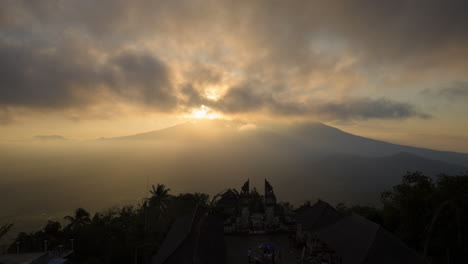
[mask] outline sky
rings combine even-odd
[[[250,123],[261,122],[318,121],[358,135],[404,144],[451,151],[468,152],[468,6],[465,0],[438,0],[376,1],[372,0],[322,1],[183,0],[177,1],[143,0],[79,0],[2,0],[0,4],[0,142],[30,139],[40,135],[57,135],[71,139],[87,139],[127,135],[166,127],[197,118],[239,119]]]

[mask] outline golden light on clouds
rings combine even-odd
[[[214,112],[213,110],[208,107],[207,107],[204,105],[203,105],[198,108],[193,109],[190,115],[186,116],[187,118],[198,119],[209,119],[211,120],[216,119],[220,119],[223,117],[218,113]]]
[[[463,119],[468,109],[468,74],[467,70],[468,46],[466,3],[447,1],[391,1],[383,6],[372,1],[267,1],[216,1],[212,0],[190,1],[82,1],[62,0],[58,6],[54,0],[38,1],[1,1],[0,6],[0,74],[0,139],[14,139],[15,135],[40,134],[39,128],[53,128],[52,134],[61,134],[68,139],[70,131],[95,131],[97,122],[106,123],[107,134],[118,134],[118,127],[125,122],[133,125],[121,128],[122,134],[127,133],[130,126],[136,133],[148,127],[135,125],[143,119],[158,120],[157,127],[187,119],[239,118],[245,121],[254,119],[319,121],[362,132],[370,126],[369,131],[378,131],[396,123],[403,133],[414,134],[413,127],[424,127],[428,134],[436,134],[442,125],[446,128],[440,138],[468,137],[468,128]],[[40,126],[30,120],[41,120]],[[101,132],[94,137],[107,137]]]
[[[229,88],[229,86],[225,84],[217,84],[215,85],[211,85],[205,88],[204,89],[204,96],[208,99],[214,101],[216,101],[220,99],[225,93]]]

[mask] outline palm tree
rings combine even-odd
[[[155,207],[160,213],[164,212],[167,208],[167,204],[171,195],[169,195],[170,189],[168,188],[163,184],[157,184],[157,186],[152,185],[152,189],[150,191],[151,196],[149,199],[149,206],[151,207]]]
[[[80,229],[85,225],[91,223],[90,213],[86,211],[86,210],[82,208],[79,208],[75,210],[75,212],[74,216],[65,216],[64,219],[69,221],[71,223],[65,228],[69,229],[74,232]]]
[[[143,204],[144,212],[144,233],[146,237],[148,229],[155,225],[156,223],[160,221],[163,214],[167,209],[170,197],[169,193],[170,189],[163,184],[157,184],[157,186],[152,185],[150,192],[151,197],[146,199]],[[153,224],[148,224],[148,218],[152,219],[151,215],[155,215],[152,213],[156,213],[155,222],[149,222]],[[151,210],[152,207],[156,210]]]

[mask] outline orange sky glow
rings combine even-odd
[[[32,139],[37,135],[59,135],[70,139],[83,140],[126,135],[159,129],[196,119],[224,119],[241,120],[251,124],[266,122],[322,122],[354,134],[401,144],[468,153],[468,63],[468,20],[461,2],[428,1],[423,6],[417,1],[404,4],[392,1],[387,3],[346,1],[198,1],[45,1],[5,1],[0,4],[0,104],[0,141],[7,142]]]

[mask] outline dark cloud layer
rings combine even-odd
[[[468,99],[468,82],[454,82],[444,87],[437,89],[424,89],[420,91],[420,94],[429,98],[438,99],[442,98],[453,103],[462,102]]]
[[[459,100],[468,99],[468,83],[460,82],[458,82],[451,86],[440,90],[439,95],[443,96],[451,100]]]
[[[59,110],[67,108],[83,108],[104,102],[115,100],[165,112],[184,110],[205,105],[225,113],[241,113],[264,112],[274,115],[318,116],[329,119],[377,118],[396,119],[414,117],[427,119],[430,115],[420,112],[416,106],[383,96],[360,98],[337,92],[333,85],[350,76],[357,76],[369,79],[395,75],[404,80],[416,80],[426,72],[442,71],[452,73],[454,78],[461,78],[468,69],[465,62],[468,57],[468,2],[463,0],[426,0],[378,1],[370,0],[332,1],[256,1],[244,0],[228,1],[206,0],[163,1],[89,0],[76,1],[36,0],[5,0],[0,6],[0,108],[20,107]],[[200,90],[205,86],[225,82],[225,71],[236,78],[236,83],[230,82],[228,91],[217,101],[208,100]],[[311,81],[315,76],[325,76],[330,94],[337,94],[336,98],[352,98],[332,101],[321,99],[308,92]],[[449,97],[466,96],[466,84],[442,90],[441,95]],[[0,109],[0,120],[9,120],[9,111]],[[345,58],[352,62],[346,65]]]
[[[427,119],[432,117],[429,114],[418,111],[412,104],[397,102],[384,98],[373,99],[365,98],[361,98],[359,99],[352,99],[344,100],[338,103],[328,103],[321,105],[319,105],[317,111],[326,115],[331,115],[336,118],[344,120],[349,119],[402,119],[412,117]]]
[[[72,1],[41,0],[37,1],[2,1],[1,23],[17,29],[25,24],[37,23],[47,26],[54,31],[54,27],[83,30],[100,41],[117,44],[134,40],[150,34],[166,34],[183,36],[186,32],[204,33],[216,30],[216,24],[220,25],[225,34],[235,34],[249,44],[262,47],[270,58],[277,58],[284,62],[298,62],[316,55],[309,49],[316,38],[333,41],[340,41],[342,45],[362,54],[372,60],[393,60],[406,61],[418,57],[424,57],[434,52],[449,51],[445,48],[452,48],[457,52],[466,52],[468,18],[466,14],[468,3],[463,0],[450,0],[446,1],[428,0],[375,1],[371,0],[331,1],[251,1],[247,0],[233,1],[200,0],[190,1],[145,1],[105,0],[96,2],[90,0]]]
[[[58,108],[79,107],[107,99],[98,97],[108,95],[114,95],[119,97],[123,100],[136,101],[157,109],[164,110],[171,109],[176,103],[168,70],[165,64],[155,57],[148,54],[144,54],[128,52],[117,54],[101,64],[88,53],[87,47],[73,47],[69,46],[50,49],[39,49],[25,45],[0,42],[0,105],[9,106],[20,106],[44,108]]]
[[[269,92],[260,92],[252,87],[246,86],[233,87],[218,101],[209,100],[200,95],[192,86],[187,86],[183,89],[187,99],[186,104],[194,106],[205,105],[222,112],[234,114],[264,111],[273,114],[283,116],[302,116],[319,117],[325,120],[377,119],[402,119],[414,117],[418,118],[427,119],[431,118],[431,115],[417,110],[414,106],[408,103],[403,103],[385,98],[371,99],[373,98],[345,98],[335,102],[323,101],[293,102],[282,101]]]

